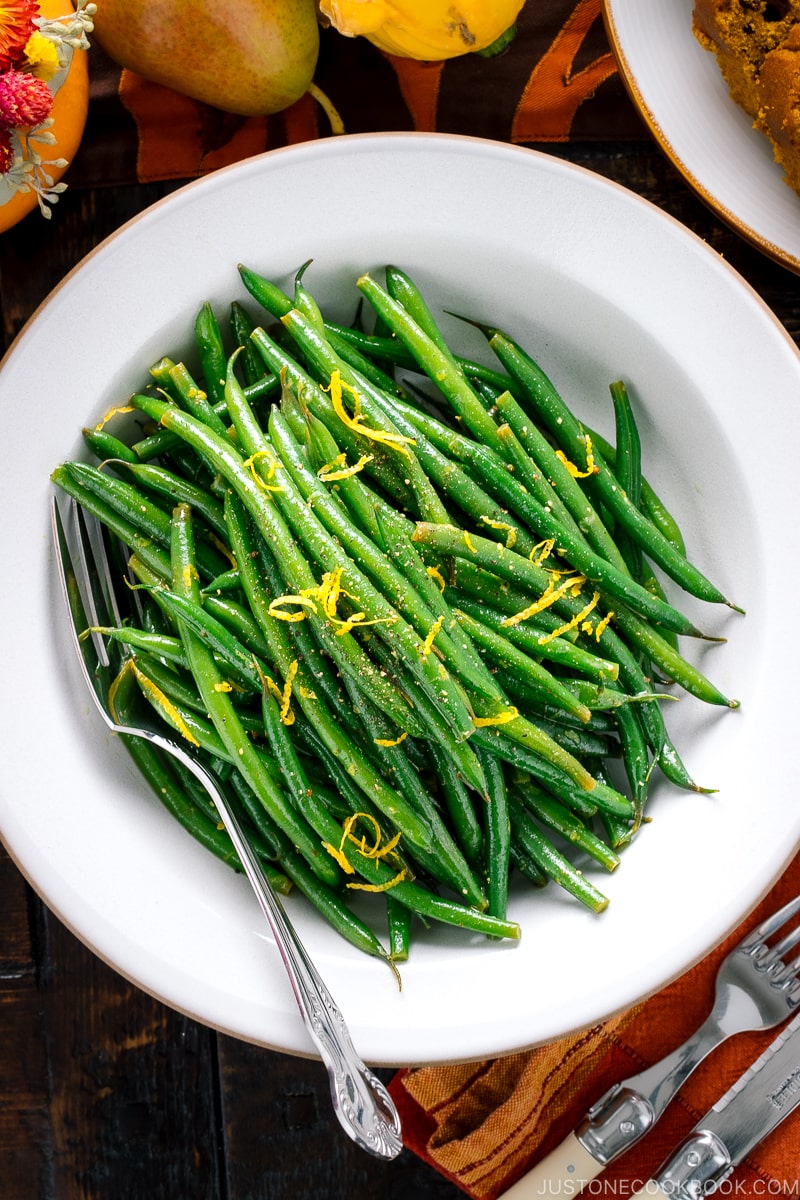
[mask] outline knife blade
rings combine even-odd
[[[700,1121],[649,1182],[634,1195],[669,1196],[671,1200],[697,1200],[716,1191],[748,1154],[784,1121],[800,1103],[800,1015],[797,1015]]]

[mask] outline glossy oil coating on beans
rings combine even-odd
[[[647,480],[634,403],[622,379],[609,383],[615,440],[606,440],[569,407],[527,349],[491,325],[475,322],[494,358],[478,363],[448,341],[430,303],[405,270],[389,265],[382,283],[370,270],[352,281],[360,318],[352,327],[330,319],[307,284],[308,263],[288,290],[245,264],[237,270],[245,295],[232,297],[227,315],[199,303],[188,356],[166,353],[147,369],[153,386],[118,402],[138,415],[134,433],[113,415],[83,432],[90,461],[59,464],[52,481],[98,517],[122,551],[140,596],[141,619],[99,631],[137,666],[119,685],[120,704],[148,703],[166,723],[195,742],[283,891],[293,887],[355,948],[393,963],[405,961],[430,921],[513,942],[521,932],[510,911],[517,886],[557,886],[595,914],[606,908],[601,879],[642,835],[653,782],[701,793],[668,733],[662,692],[687,693],[703,704],[737,708],[685,655],[681,640],[705,635],[680,609],[680,590],[711,605],[729,602],[687,555],[685,537]],[[146,748],[130,746],[141,772],[186,831],[238,870],[239,864],[196,782]],[[353,900],[373,905],[365,922]]]

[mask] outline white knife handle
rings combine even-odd
[[[539,1200],[544,1196],[577,1196],[589,1182],[602,1172],[604,1165],[596,1160],[580,1143],[574,1133],[570,1133],[564,1141],[544,1159],[503,1194],[502,1200]]]

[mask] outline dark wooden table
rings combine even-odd
[[[350,1145],[331,1114],[327,1082],[320,1064],[257,1049],[214,1032],[164,1007],[101,963],[46,908],[0,848],[0,1197],[4,1200],[362,1200],[448,1200],[463,1194],[408,1152],[390,1166],[378,1163]],[[0,279],[3,341],[6,347],[41,300],[95,244],[174,185],[68,189],[47,230],[36,213],[0,239]],[[800,279],[744,243],[704,207],[651,142],[646,140],[546,148],[632,188],[684,222],[717,249],[767,301],[794,338],[800,342]]]

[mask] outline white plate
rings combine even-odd
[[[664,151],[698,193],[720,217],[763,252],[794,271],[800,270],[800,198],[787,185],[766,137],[753,129],[748,115],[732,101],[714,56],[699,44],[692,31],[693,0],[604,0],[604,13],[609,37],[625,82],[643,118]]]
[[[688,698],[666,712],[678,745],[699,783],[720,789],[708,797],[657,785],[648,824],[613,878],[590,872],[612,900],[598,918],[553,888],[540,895],[515,885],[511,910],[524,929],[519,945],[489,943],[440,927],[420,936],[399,992],[388,970],[339,941],[294,897],[288,905],[368,1061],[388,1065],[471,1059],[513,1051],[583,1027],[653,992],[702,956],[761,898],[800,841],[800,812],[794,794],[796,640],[792,633],[792,602],[799,592],[794,523],[800,358],[774,316],[731,269],[685,228],[630,193],[578,168],[525,149],[465,138],[414,134],[344,137],[272,152],[189,185],[126,226],[95,251],[52,296],[22,333],[0,372],[4,432],[2,476],[2,786],[0,830],[15,860],[47,903],[95,952],[144,989],[208,1024],[257,1043],[303,1054],[312,1053],[273,947],[245,883],[191,842],[142,785],[114,740],[105,734],[76,678],[54,579],[48,520],[49,473],[60,460],[81,452],[79,428],[144,384],[148,364],[189,344],[195,313],[206,299],[222,310],[241,292],[236,266],[240,260],[288,285],[296,266],[314,257],[305,283],[343,315],[353,313],[357,273],[393,261],[411,271],[436,304],[492,320],[524,339],[578,410],[610,431],[609,382],[625,376],[640,414],[647,473],[680,515],[694,557],[749,615],[687,604],[707,629],[727,632],[727,646],[690,647],[725,691],[742,699],[742,711],[710,709]],[[467,354],[483,350],[457,327]]]

